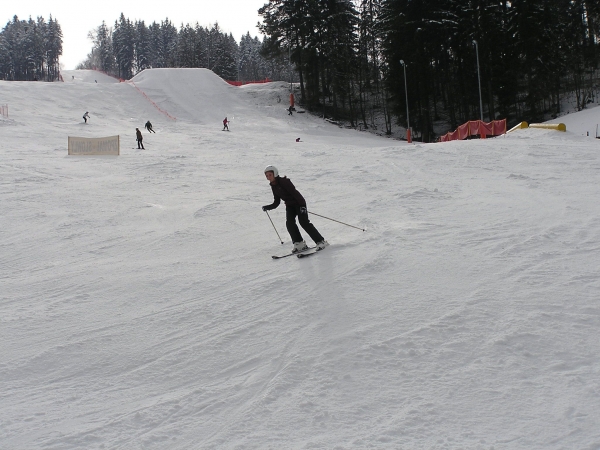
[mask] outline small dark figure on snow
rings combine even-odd
[[[138,145],[138,149],[145,149],[143,145],[143,137],[141,132],[138,127],[137,129],[136,127],[136,138]]]
[[[301,142],[300,138],[298,138],[300,137],[296,138],[296,142]]]
[[[225,119],[223,121],[223,127],[224,125],[223,131],[227,130],[228,131],[229,131],[228,124],[229,122],[226,116]]]
[[[286,206],[286,226],[294,245],[292,253],[296,253],[304,251],[309,248],[303,239],[296,223],[296,216],[298,217],[298,221],[302,227],[316,243],[317,249],[322,249],[329,245],[329,244],[321,235],[309,219],[305,200],[301,194],[297,191],[291,180],[286,177],[280,177],[277,168],[270,165],[265,168],[264,172],[266,177],[270,184],[274,197],[274,203],[262,207],[263,211],[268,211],[277,208],[282,199]]]
[[[84,123],[87,123],[87,119],[90,118],[89,113],[86,111],[84,115],[83,114]]]
[[[293,115],[293,110],[294,110],[293,106],[290,105],[288,109],[288,115]]]
[[[152,125],[150,121],[147,121],[145,125],[145,127],[149,132],[153,132],[155,133],[155,131],[153,129]]]

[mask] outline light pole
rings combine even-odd
[[[407,142],[410,143],[412,142],[411,135],[410,127],[409,112],[408,99],[407,88],[406,67],[406,63],[402,60],[400,60],[400,64],[403,66],[404,72],[405,95],[406,104],[407,122],[407,133],[406,131]]]
[[[478,41],[474,40],[472,41],[475,47],[476,51],[477,67],[478,77],[479,93],[480,113],[480,119],[482,123],[483,121],[483,117],[482,96],[481,90],[480,71],[479,63],[478,46]]]

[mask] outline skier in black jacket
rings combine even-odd
[[[276,167],[270,165],[265,168],[264,172],[266,177],[269,181],[274,197],[274,203],[262,207],[263,211],[267,211],[277,208],[282,199],[286,206],[286,227],[294,244],[293,253],[305,251],[308,247],[306,243],[303,239],[296,223],[296,215],[300,224],[313,240],[319,250],[324,248],[329,245],[310,221],[308,215],[305,198],[296,189],[291,180],[286,177],[280,177]]]
[[[138,145],[138,149],[145,149],[143,143],[143,137],[141,132],[138,127],[137,129],[136,127],[136,138]]]

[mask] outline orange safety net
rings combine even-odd
[[[446,142],[454,140],[463,140],[470,136],[497,136],[506,133],[506,119],[498,120],[487,123],[479,120],[473,121],[469,121],[464,124],[459,126],[455,131],[449,132],[438,140],[441,142]]]

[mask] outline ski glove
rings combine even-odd
[[[305,207],[300,207],[299,212],[299,214],[307,214],[307,208]]]
[[[267,206],[262,206],[262,210],[265,212],[269,210],[270,210],[270,209],[269,205],[265,205]]]

